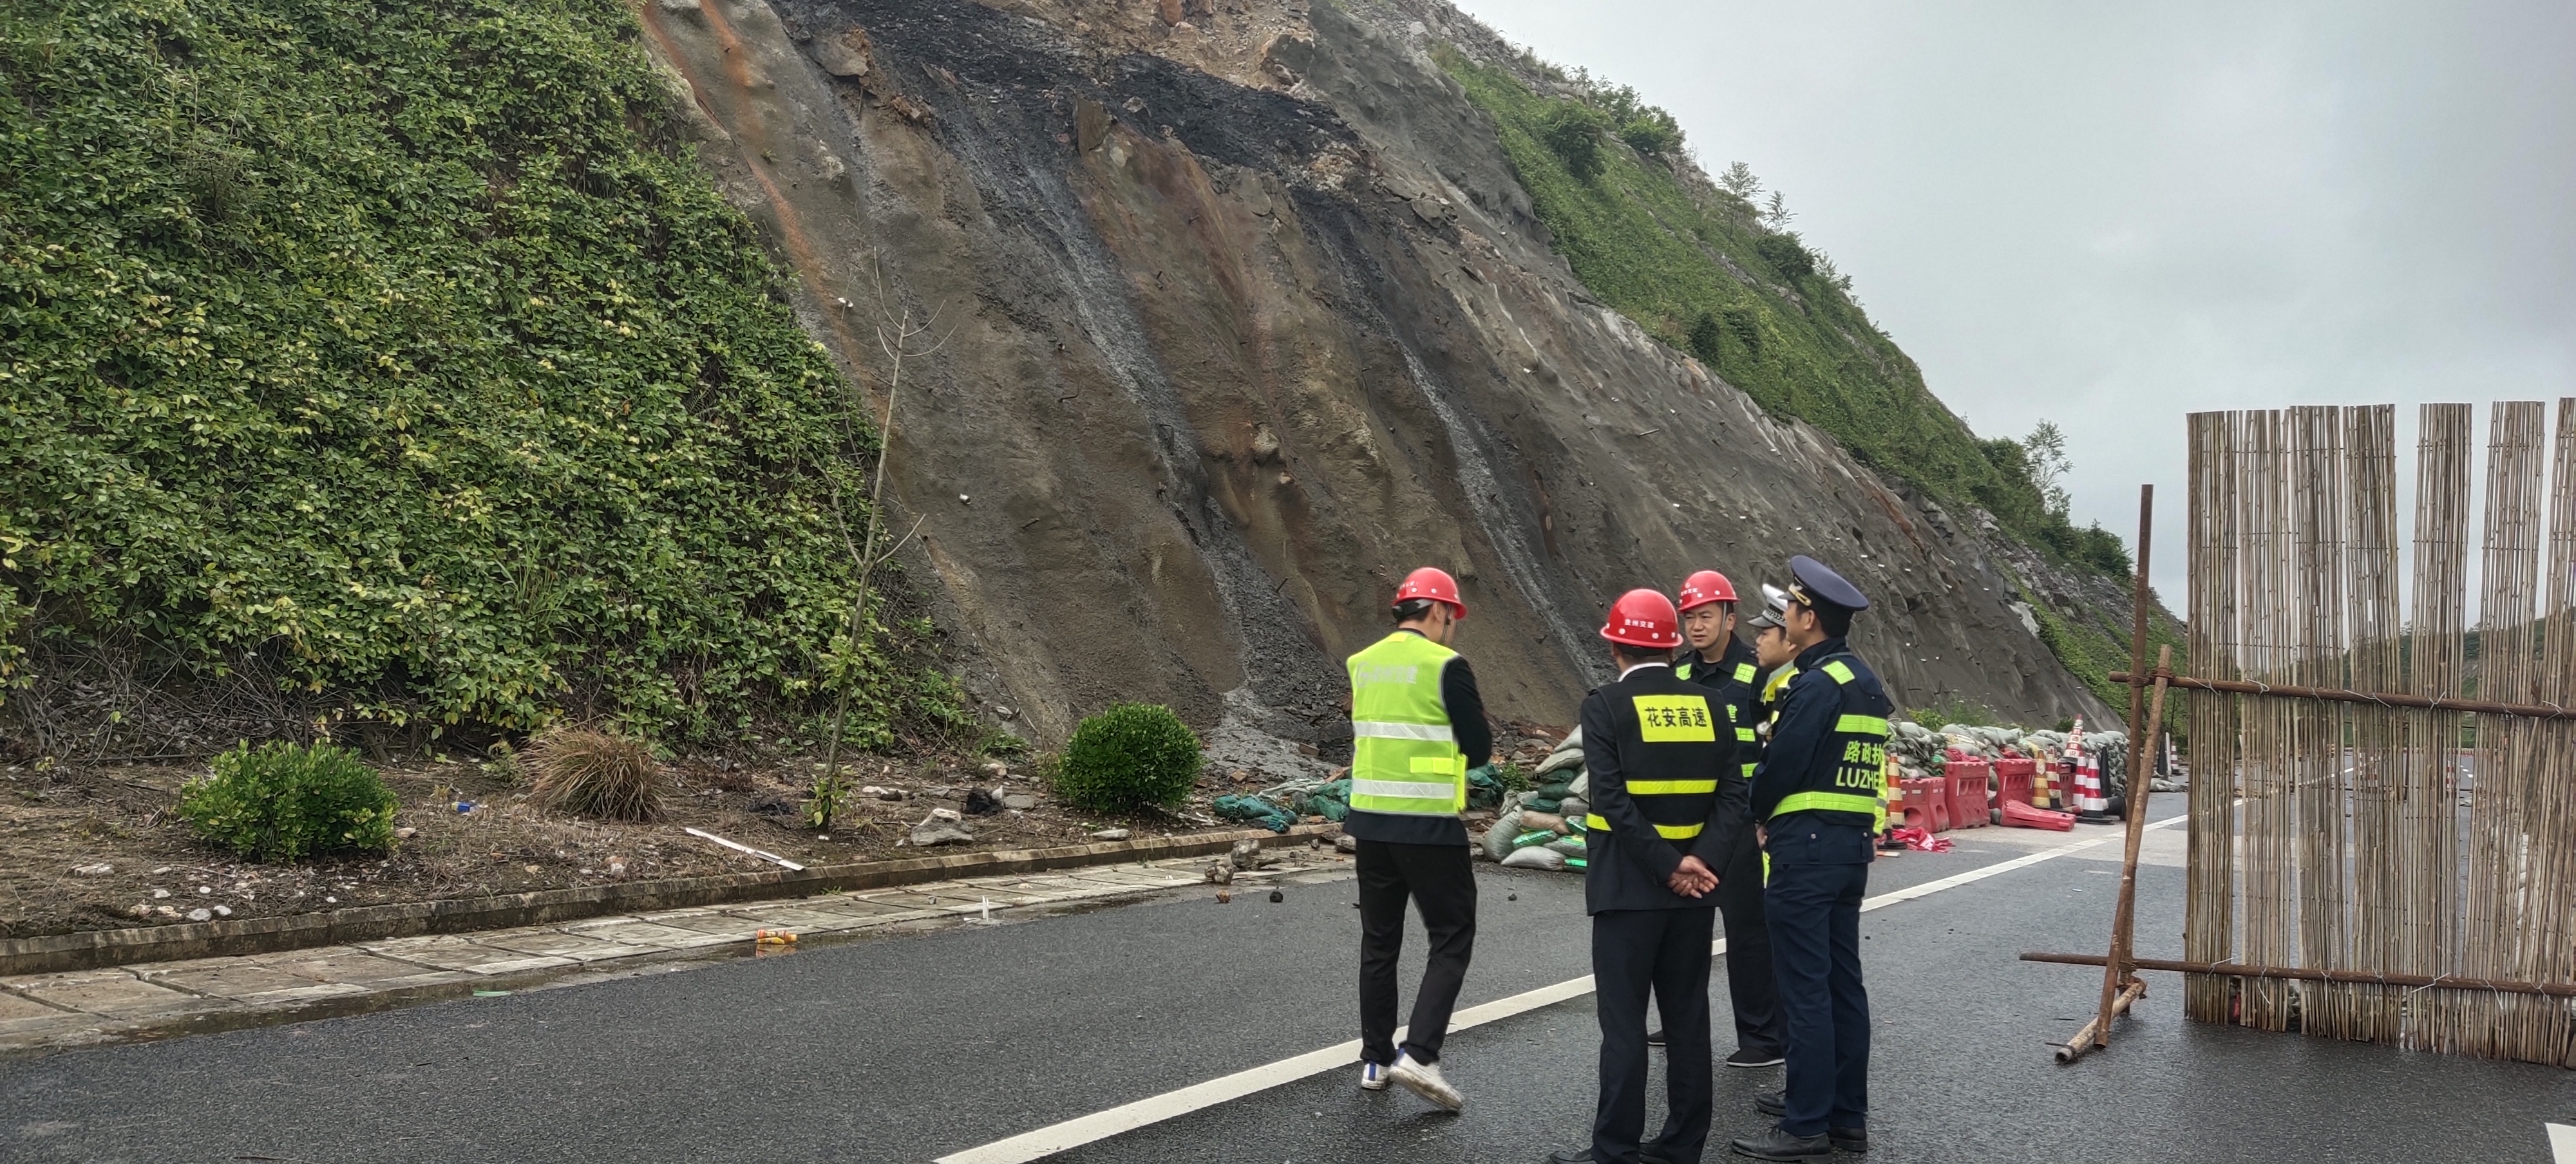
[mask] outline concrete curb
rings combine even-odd
[[[83,932],[0,940],[0,976],[76,971],[137,963],[252,954],[423,935],[547,924],[601,915],[807,896],[834,890],[878,889],[939,880],[1222,853],[1246,838],[1274,846],[1336,834],[1338,825],[1299,825],[1282,834],[1256,829],[1045,848],[934,856],[809,868],[801,872],[768,871],[349,908],[318,913]]]

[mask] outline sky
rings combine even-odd
[[[1854,295],[1924,370],[1930,387],[1982,436],[2022,436],[2046,418],[2068,434],[2074,516],[2134,537],[2140,483],[2158,487],[2153,582],[2180,612],[2187,411],[2371,402],[2399,404],[2400,479],[2411,476],[2415,404],[2454,401],[2485,402],[2576,396],[2576,3],[2312,4],[1752,3],[1712,0],[1457,0],[1467,10],[1545,59],[1630,85],[1677,116],[1705,170],[1744,160],[1798,217],[1789,225],[1855,279]]]

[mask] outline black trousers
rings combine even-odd
[[[1408,896],[1419,909],[1428,937],[1428,957],[1403,1048],[1418,1062],[1436,1063],[1471,958],[1475,933],[1476,893],[1470,849],[1462,845],[1421,845],[1358,840],[1356,858],[1362,932],[1359,992],[1364,1060],[1385,1066],[1398,1056],[1393,1040],[1398,1002],[1397,972]]]
[[[1725,955],[1738,1051],[1779,1056],[1785,1050],[1786,1038],[1775,981],[1771,942],[1763,900],[1763,854],[1748,832],[1744,842],[1738,846],[1727,869],[1719,871],[1721,882],[1715,894],[1727,944]]]
[[[1766,888],[1777,979],[1787,1036],[1785,1108],[1780,1126],[1793,1134],[1812,1137],[1832,1128],[1865,1128],[1870,1027],[1859,949],[1858,916],[1867,886],[1868,864],[1794,864],[1775,860]]]
[[[1708,984],[1715,911],[1707,907],[1682,909],[1606,911],[1592,915],[1592,959],[1596,988],[1595,1006],[1602,1038],[1599,1063],[1600,1089],[1592,1140],[1593,1159],[1600,1164],[1632,1164],[1638,1159],[1643,1133],[1648,1075],[1645,1010],[1650,989],[1657,1002],[1666,1039],[1667,1119],[1652,1143],[1659,1158],[1698,1162],[1705,1146],[1712,1119],[1713,1085]]]

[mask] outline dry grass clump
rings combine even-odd
[[[533,797],[546,809],[615,820],[648,821],[660,818],[665,777],[646,744],[589,728],[558,726],[538,734],[520,756],[520,765],[530,775]]]

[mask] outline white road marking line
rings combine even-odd
[[[1330,1071],[1357,1065],[1361,1042],[1353,1040],[1255,1067],[940,1157],[933,1164],[1028,1164],[1054,1154]],[[1865,899],[1863,912],[1922,897],[2122,839],[2123,834],[2115,831]],[[1594,980],[1588,975],[1463,1009],[1453,1015],[1450,1030],[1454,1033],[1592,994]],[[2148,824],[2151,829],[2185,820],[2184,815]],[[1712,944],[1713,955],[1725,951],[1723,939]],[[2576,1157],[2563,1156],[2559,1164],[2576,1164]],[[1394,1038],[1400,1043],[1406,1033],[1400,1027]]]
[[[2576,1164],[2576,1126],[2550,1123],[2545,1125],[2555,1164]]]

